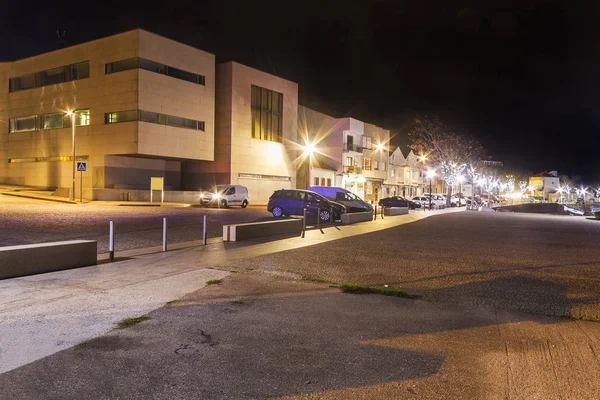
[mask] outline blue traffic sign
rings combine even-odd
[[[77,162],[77,166],[76,164],[77,170],[79,172],[86,172],[87,168],[87,163],[85,162]]]

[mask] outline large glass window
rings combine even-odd
[[[76,126],[85,126],[90,125],[90,110],[88,109],[83,109],[81,110],[76,110],[75,113],[75,122]]]
[[[251,87],[251,105],[252,127],[252,138],[278,142],[282,142],[282,125],[283,103],[283,94],[253,85]]]
[[[205,131],[205,122],[174,116],[168,115],[142,110],[130,110],[126,111],[113,112],[105,114],[105,123],[109,124],[113,123],[133,121],[140,121],[159,124],[188,129],[199,130]]]
[[[173,67],[153,61],[141,58],[133,58],[105,64],[105,73],[108,74],[128,70],[136,69],[138,68],[157,73],[173,77],[174,78],[198,84],[205,85],[205,76],[198,74],[186,71]]]
[[[89,61],[74,64],[52,69],[14,78],[10,78],[9,92],[13,92],[40,87],[76,80],[87,78],[89,78]]]
[[[10,132],[18,132],[33,131],[37,129],[37,116],[33,115],[35,116],[31,116],[11,119],[10,122]]]
[[[48,129],[52,129],[67,128],[67,119],[64,113],[56,113],[54,114],[47,114],[42,116],[41,129],[47,130]]]

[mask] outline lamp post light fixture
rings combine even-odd
[[[311,142],[307,142],[303,147],[303,155],[308,158],[308,168],[306,180],[306,187],[307,191],[310,185],[310,173],[312,166],[312,160],[313,154],[315,151],[315,144]]]
[[[432,178],[435,177],[435,170],[429,169],[426,174],[426,175],[429,179],[429,209],[431,212],[432,200]]]
[[[376,147],[376,150],[380,151],[384,150],[385,146],[383,143],[379,143]]]
[[[75,191],[76,171],[75,148],[75,112],[70,110],[65,114],[71,118],[72,132],[72,188],[70,196],[70,201],[75,201]]]

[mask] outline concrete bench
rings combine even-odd
[[[223,226],[223,241],[230,241],[232,242],[277,235],[297,233],[298,234],[302,233],[303,221],[304,220],[295,218],[296,219],[290,219],[269,221],[226,225]]]
[[[11,278],[74,268],[95,265],[97,264],[97,242],[89,240],[73,240],[71,241],[54,242],[14,246],[0,247],[0,279]]]
[[[390,208],[385,208],[384,211],[384,216],[394,216],[408,214],[409,209],[407,208],[409,207],[392,207]]]
[[[355,213],[345,213],[341,215],[341,223],[345,225],[359,222],[368,221],[372,221],[373,219],[373,212],[359,212]]]

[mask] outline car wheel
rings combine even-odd
[[[319,216],[320,220],[323,221],[329,221],[331,216],[331,214],[329,210],[321,210]]]
[[[283,209],[281,207],[277,206],[273,208],[272,213],[274,217],[281,217],[283,214]]]
[[[246,208],[248,204],[249,203],[245,200],[244,200],[241,205],[242,208]]]
[[[226,200],[221,200],[221,208],[228,208],[228,205]]]

